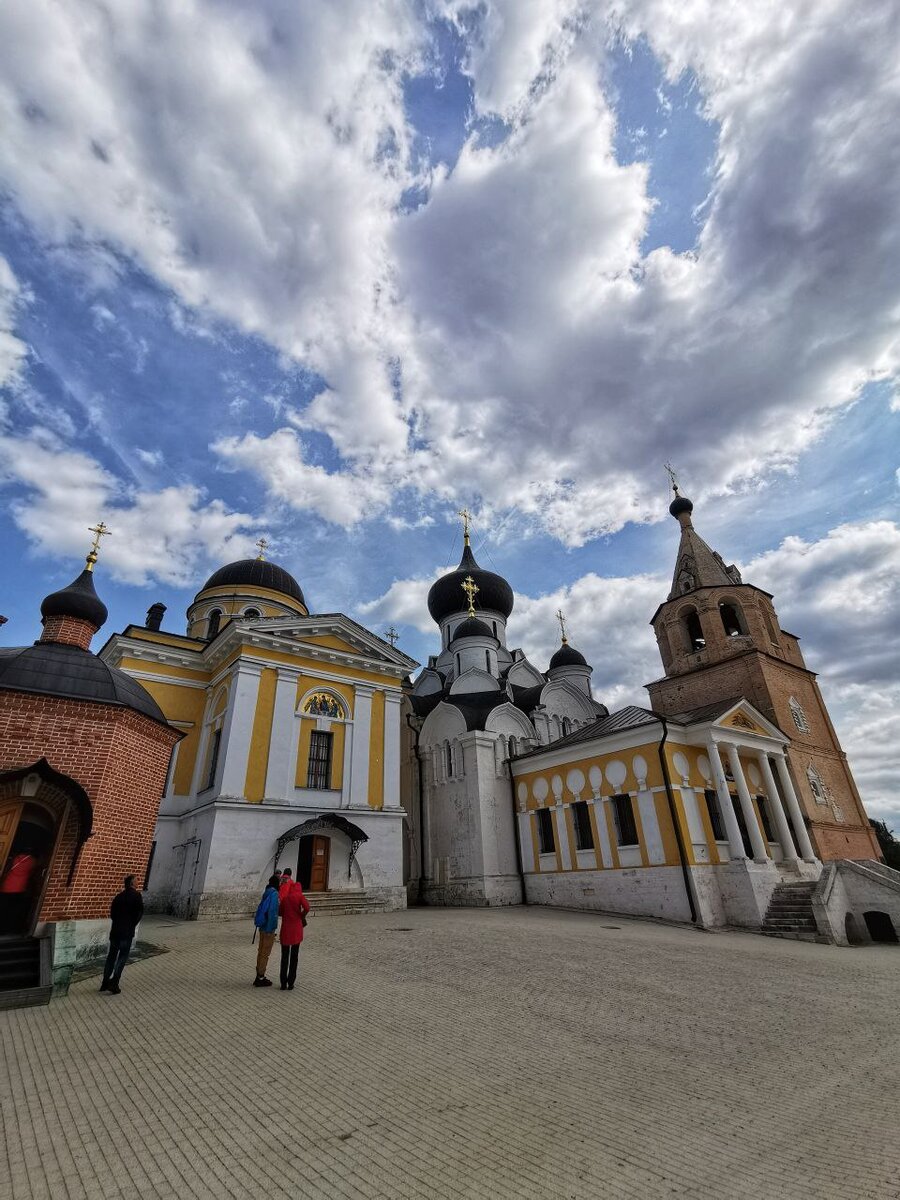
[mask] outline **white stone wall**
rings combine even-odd
[[[813,909],[819,932],[838,945],[871,942],[864,916],[865,911],[885,912],[892,922],[896,933],[900,938],[900,872],[893,871],[882,864],[839,860],[827,864],[813,896]]]
[[[690,910],[686,894],[683,874],[679,867],[658,867],[650,869],[583,870],[567,872],[544,872],[526,875],[525,887],[528,903],[680,921],[690,921]]]

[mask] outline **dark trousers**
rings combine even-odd
[[[110,946],[104,969],[103,980],[107,983],[118,983],[129,955],[134,935],[124,935],[110,936]]]
[[[280,979],[281,985],[293,986],[296,980],[300,943],[291,946],[281,945]]]

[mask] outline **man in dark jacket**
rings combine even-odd
[[[116,995],[120,993],[119,981],[130,952],[136,929],[143,914],[143,903],[141,895],[135,888],[133,874],[124,878],[124,888],[112,901],[110,910],[111,926],[109,938],[110,946],[105,965],[103,979],[100,990]]]

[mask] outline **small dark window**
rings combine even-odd
[[[690,651],[698,651],[705,648],[706,643],[699,617],[697,611],[692,609],[685,616],[684,620],[687,637]]]
[[[307,787],[313,789],[331,789],[331,771],[333,735],[328,732],[313,730],[311,734],[308,770]]]
[[[208,614],[207,637],[208,640],[215,638],[219,630],[221,617],[221,610],[214,609]]]
[[[448,778],[452,778],[454,773],[454,769],[453,748],[451,744],[446,745],[446,769]]]
[[[549,809],[538,809],[537,814],[539,844],[540,854],[555,853],[555,844],[552,815]]]
[[[220,728],[213,732],[211,743],[208,772],[205,788],[212,788],[215,782],[222,734]]]
[[[766,839],[770,842],[776,841],[772,823],[770,807],[767,797],[757,794],[756,799]]]
[[[631,797],[625,793],[611,796],[614,819],[616,828],[618,845],[622,847],[638,845],[639,841]]]
[[[486,649],[485,652],[486,665],[486,669],[490,674],[491,668],[490,651]]]
[[[496,639],[497,635],[497,623],[495,619],[491,621],[492,626],[493,634]]]
[[[704,795],[715,841],[726,841],[726,835],[718,795],[714,789],[705,789]]]
[[[739,611],[734,604],[724,602],[719,605],[720,614],[725,634],[730,637],[734,637],[742,635],[744,631]]]
[[[579,801],[572,805],[577,850],[594,850],[594,841],[588,804],[586,801]]]
[[[572,727],[571,722],[568,717],[563,717],[561,724],[561,728],[562,736],[566,736],[572,732]]]
[[[261,615],[259,610],[254,608],[249,608],[243,613],[246,618],[256,619],[260,618]]]

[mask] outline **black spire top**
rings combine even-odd
[[[77,578],[65,588],[50,594],[42,601],[41,608],[42,618],[55,617],[70,617],[87,621],[97,629],[107,621],[108,610],[95,591],[92,572],[90,566],[85,568]]]
[[[440,578],[430,588],[427,601],[430,614],[436,623],[453,614],[466,611],[465,593],[462,586],[467,576],[471,576],[477,588],[479,609],[498,612],[505,618],[512,612],[514,601],[512,589],[506,580],[494,573],[480,568],[469,545],[465,544],[458,568]]]

